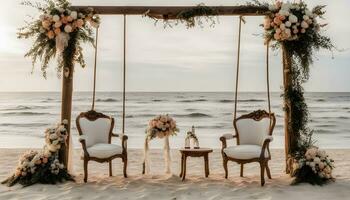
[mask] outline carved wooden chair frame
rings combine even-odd
[[[272,138],[266,138],[263,143],[262,150],[259,158],[247,159],[237,159],[227,156],[224,150],[227,146],[227,140],[236,138],[237,145],[241,144],[240,143],[239,136],[239,132],[236,124],[238,120],[243,119],[252,119],[256,121],[259,121],[265,118],[271,118],[270,129],[268,135],[271,136],[273,132],[275,126],[276,120],[274,113],[269,114],[269,113],[263,110],[258,110],[248,114],[240,116],[240,117],[233,121],[233,124],[235,129],[236,135],[231,134],[227,134],[223,135],[220,139],[222,143],[222,149],[223,165],[225,172],[225,178],[228,179],[228,169],[227,165],[229,160],[237,163],[241,165],[240,168],[240,176],[243,177],[243,172],[244,164],[253,162],[257,162],[260,164],[261,172],[261,185],[262,187],[265,183],[264,173],[266,169],[266,171],[268,178],[271,179],[271,175],[269,167],[268,162],[271,158],[270,150],[269,148],[269,144],[272,140]],[[269,157],[265,158],[265,154],[266,150],[268,152],[268,156]]]
[[[76,118],[76,123],[79,135],[81,136],[83,135],[82,130],[80,124],[80,118],[85,118],[89,120],[90,121],[94,121],[101,118],[107,118],[111,120],[111,127],[109,133],[108,140],[108,144],[111,144],[112,138],[113,137],[118,137],[121,139],[122,143],[122,152],[121,154],[117,154],[107,158],[101,159],[102,158],[92,157],[88,153],[85,139],[81,138],[79,140],[82,145],[83,150],[84,154],[83,161],[84,159],[84,182],[87,182],[88,174],[88,163],[90,160],[95,161],[100,163],[109,162],[109,176],[112,176],[112,160],[116,158],[121,158],[123,163],[124,163],[123,170],[123,174],[126,179],[127,177],[127,141],[128,137],[126,135],[118,134],[113,133],[114,123],[114,118],[95,111],[93,110],[89,110],[91,111],[79,113],[81,114]]]

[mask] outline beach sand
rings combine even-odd
[[[266,186],[260,187],[259,165],[255,163],[245,165],[245,173],[243,178],[239,177],[239,165],[232,162],[229,163],[229,178],[225,180],[220,150],[215,150],[210,156],[210,178],[204,178],[203,158],[187,158],[187,175],[184,183],[179,177],[180,157],[178,150],[172,150],[172,175],[165,175],[162,150],[158,149],[151,150],[151,175],[141,175],[142,165],[142,149],[129,149],[128,179],[122,177],[122,163],[120,159],[116,159],[113,163],[113,177],[108,177],[108,163],[101,164],[94,162],[90,162],[88,183],[83,183],[83,165],[79,157],[80,151],[75,151],[74,173],[76,177],[76,183],[72,182],[56,185],[43,185],[39,184],[29,187],[16,186],[10,188],[3,185],[0,186],[0,199],[8,200],[13,199],[43,199],[58,199],[62,200],[71,199],[156,199],[250,199],[281,199],[286,200],[290,199],[297,200],[303,199],[318,200],[329,199],[333,200],[350,199],[350,150],[327,150],[328,154],[335,160],[336,169],[333,171],[337,181],[324,186],[312,186],[308,184],[303,184],[296,186],[290,186],[291,179],[284,172],[284,150],[272,149],[272,158],[270,165],[272,176],[272,180],[267,179]],[[26,149],[0,149],[0,180],[4,179],[12,172],[16,165],[18,156],[23,153]]]

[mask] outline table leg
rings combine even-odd
[[[205,155],[204,155],[205,169],[205,177],[208,177],[209,175],[209,165],[208,158],[208,154],[207,154]]]
[[[183,174],[183,166],[184,160],[184,156],[182,153],[181,158],[181,169],[179,177],[180,175],[180,179],[181,178]]]
[[[186,180],[185,179],[186,173],[186,167],[187,157],[188,156],[184,155],[184,161],[183,159],[184,164],[183,162],[183,168],[182,181]]]

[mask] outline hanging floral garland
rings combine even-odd
[[[1,183],[9,185],[7,186],[12,186],[18,183],[24,186],[32,185],[37,183],[50,184],[54,184],[65,180],[74,181],[73,177],[69,174],[66,168],[63,164],[59,162],[58,157],[58,152],[61,147],[61,145],[65,143],[67,136],[67,128],[68,121],[64,120],[63,122],[58,124],[54,127],[50,128],[45,131],[45,145],[42,151],[29,151],[23,154],[20,158],[14,174]]]
[[[45,0],[46,4],[42,4],[38,3],[34,4],[32,2],[28,1],[23,2],[23,4],[38,9],[41,14],[38,19],[33,18],[33,22],[27,22],[25,27],[21,28],[18,33],[18,38],[33,38],[34,42],[30,50],[25,55],[26,57],[30,57],[34,66],[39,59],[41,62],[41,71],[46,79],[49,61],[57,56],[58,58],[58,64],[57,71],[59,76],[64,68],[69,72],[74,65],[75,61],[85,68],[85,63],[83,55],[83,50],[80,43],[88,42],[94,45],[93,31],[92,27],[97,27],[99,24],[99,16],[95,15],[93,9],[75,11],[70,8],[70,3],[66,0]]]
[[[294,183],[307,182],[314,184],[321,184],[333,179],[332,175],[333,162],[325,153],[314,146],[314,142],[312,138],[313,131],[308,127],[309,117],[308,108],[304,96],[304,90],[302,86],[309,78],[309,66],[313,63],[314,53],[320,49],[324,49],[332,51],[335,48],[329,37],[322,34],[322,28],[327,25],[319,23],[318,20],[323,18],[325,6],[317,6],[311,10],[309,10],[306,3],[302,1],[295,3],[276,1],[276,3],[271,5],[265,4],[259,4],[268,7],[271,14],[266,16],[263,26],[265,30],[265,38],[266,42],[271,42],[274,49],[282,48],[284,52],[283,61],[285,65],[290,65],[291,85],[285,89],[284,96],[286,102],[290,102],[290,107],[284,107],[291,115],[288,125],[289,132],[293,134],[297,138],[297,143],[293,143],[291,147],[292,151],[288,153],[292,156],[288,161],[290,173],[295,178]]]

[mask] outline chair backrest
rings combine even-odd
[[[114,123],[114,119],[111,117],[95,111],[91,110],[92,111],[84,112],[80,113],[80,114],[76,119],[76,123],[79,134],[79,135],[84,136],[86,142],[86,146],[89,147],[95,144],[100,143],[111,143],[112,129],[113,131]]]
[[[251,113],[244,115],[241,116],[235,120],[234,121],[234,126],[236,131],[237,137],[237,144],[243,144],[262,145],[266,136],[272,135],[273,131],[276,121],[274,113],[269,114],[269,113],[263,110],[258,110]]]

